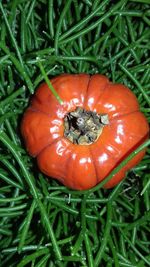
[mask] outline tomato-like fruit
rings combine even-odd
[[[51,83],[63,101],[61,105],[51,92],[46,83],[41,84],[32,98],[31,103],[24,115],[21,126],[21,130],[29,154],[37,158],[38,165],[40,170],[47,175],[57,179],[69,188],[83,190],[91,188],[100,182],[127,156],[148,138],[149,128],[148,123],[144,115],[139,111],[139,105],[135,96],[128,88],[120,84],[114,84],[109,81],[107,77],[97,74],[92,76],[85,74],[80,74],[74,75],[68,74],[64,74],[51,79]],[[110,188],[116,185],[125,177],[126,171],[138,164],[146,153],[144,149],[133,158],[115,175],[105,184],[104,188]]]

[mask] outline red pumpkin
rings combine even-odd
[[[24,114],[21,126],[21,130],[29,154],[37,158],[38,166],[43,173],[58,180],[68,187],[74,189],[82,190],[91,188],[100,182],[127,156],[148,138],[149,127],[145,117],[139,110],[139,105],[135,96],[128,88],[120,84],[113,84],[103,75],[96,75],[90,76],[86,74],[80,74],[76,75],[64,74],[52,79],[51,82],[60,97],[64,101],[62,105],[56,100],[45,82],[37,90],[32,99],[29,107]],[[138,164],[145,154],[145,150],[143,150],[131,160],[109,181],[105,184],[104,188],[110,188],[116,185],[125,177],[126,171]]]

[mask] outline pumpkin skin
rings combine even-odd
[[[78,74],[74,75],[68,74],[64,74],[51,79],[51,83],[63,101],[62,106],[57,100],[51,92],[46,83],[41,84],[32,98],[30,105],[25,112],[21,124],[21,130],[26,146],[27,150],[31,156],[36,157],[39,168],[43,173],[58,180],[66,186],[73,189],[81,190],[90,189],[100,182],[127,156],[148,138],[149,128],[148,123],[144,115],[139,111],[139,105],[135,96],[128,88],[120,84],[114,84],[109,81],[107,77],[97,74],[92,76],[85,74]],[[85,110],[108,114],[109,120],[109,124],[104,127],[102,132],[97,141],[89,145],[84,145],[74,144],[64,136],[64,118],[69,112],[74,111],[77,107],[81,107]],[[104,188],[112,188],[122,180],[125,176],[126,172],[140,162],[146,153],[144,149],[133,158],[109,181],[105,184]]]

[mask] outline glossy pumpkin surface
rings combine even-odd
[[[44,83],[38,88],[31,101],[30,105],[24,114],[21,126],[21,130],[28,152],[33,156],[37,158],[38,166],[43,173],[58,180],[68,187],[74,189],[83,190],[91,188],[100,182],[129,154],[148,138],[149,127],[145,117],[139,110],[139,105],[135,96],[128,88],[120,84],[114,84],[109,81],[107,77],[98,74],[91,76],[84,74],[70,75],[72,74],[64,74],[52,79],[51,83],[63,101],[62,106],[52,94],[46,83]],[[64,136],[64,119],[67,114],[78,107],[82,107],[86,111],[94,111],[99,114],[107,114],[109,119],[109,124],[104,127],[102,132],[97,141],[89,145],[74,144]],[[125,177],[126,171],[138,164],[145,154],[145,150],[139,153],[131,160],[109,181],[105,184],[104,188],[110,188],[116,185]]]

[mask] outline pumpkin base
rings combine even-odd
[[[109,124],[108,115],[106,114],[99,114],[94,111],[87,111],[80,107],[77,107],[74,111],[70,112],[65,116],[64,121],[64,136],[68,139],[74,144],[85,145],[89,145],[97,141],[97,140],[101,134],[104,127],[104,126]]]

